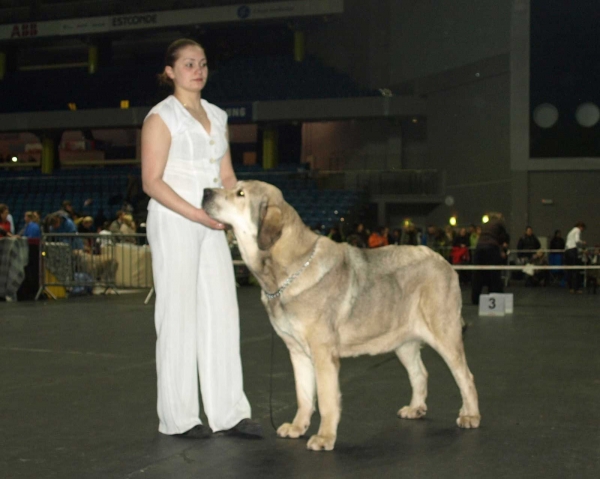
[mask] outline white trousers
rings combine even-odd
[[[224,232],[210,229],[166,209],[150,209],[147,221],[147,234],[152,254],[153,275],[156,295],[155,312],[155,324],[157,333],[156,356],[157,371],[159,431],[165,434],[182,433],[201,423],[199,415],[198,376],[204,410],[213,431],[230,429],[243,419],[251,417],[251,408],[244,393],[239,340],[239,316],[235,280],[231,255]]]

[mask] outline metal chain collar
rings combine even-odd
[[[304,270],[308,267],[315,255],[317,246],[319,239],[316,240],[313,250],[310,256],[300,269],[287,278],[275,293],[270,293],[262,289],[269,301],[280,296],[283,292],[297,277],[301,275]]]

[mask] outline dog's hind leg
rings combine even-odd
[[[316,386],[314,369],[311,358],[302,351],[293,349],[290,349],[290,355],[294,371],[298,409],[295,417],[292,423],[284,423],[278,428],[277,433],[279,437],[297,438],[303,435],[310,425],[312,415],[315,409],[315,394]]]
[[[474,378],[468,367],[464,350],[461,332],[457,329],[456,334],[439,335],[436,341],[427,341],[442,357],[447,364],[460,390],[463,403],[457,421],[457,425],[462,428],[475,428],[479,427],[481,418],[478,403],[478,395],[475,387]]]
[[[402,407],[397,414],[400,417],[406,419],[415,419],[425,416],[427,409],[426,402],[428,373],[422,361],[420,350],[421,346],[420,342],[412,341],[404,344],[395,350],[398,357],[408,372],[409,379],[412,389],[412,396],[410,405]]]

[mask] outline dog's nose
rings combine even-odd
[[[203,200],[207,200],[211,199],[214,195],[214,193],[213,189],[209,188],[205,188],[203,194]]]

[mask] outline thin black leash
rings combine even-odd
[[[274,420],[273,415],[273,406],[272,402],[273,390],[273,376],[274,360],[275,338],[275,333],[272,328],[271,335],[271,362],[270,369],[269,392],[269,406],[270,418],[271,424],[274,430],[277,431]]]

